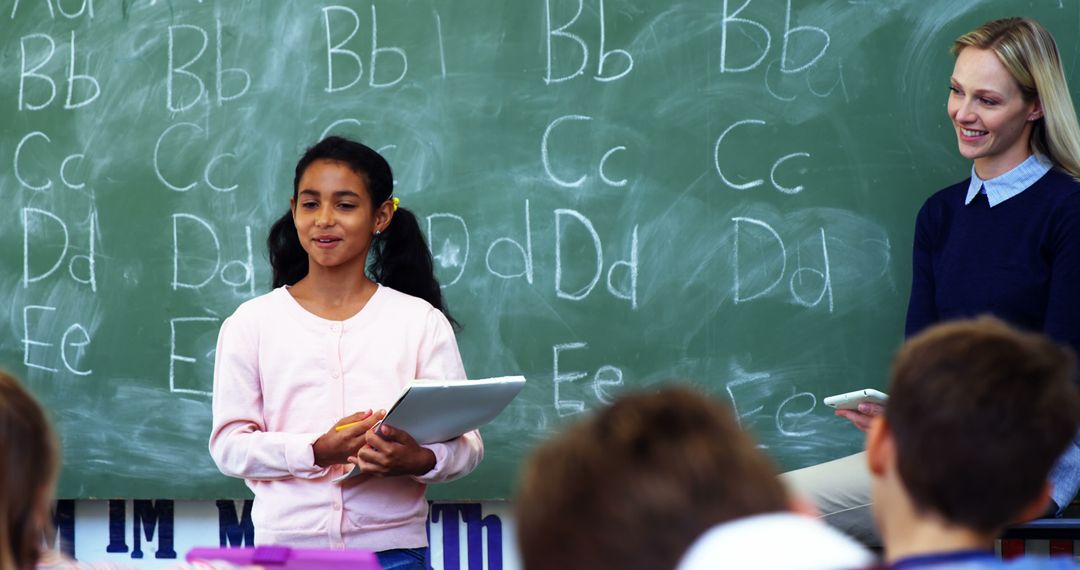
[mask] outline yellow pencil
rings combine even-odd
[[[355,426],[361,423],[367,419],[365,416],[365,419],[360,421],[352,422],[335,427],[335,431],[341,431],[347,428]],[[381,420],[375,425],[378,426],[382,424]]]
[[[361,421],[357,421],[337,426],[335,427],[335,431],[341,431],[347,428],[355,426],[363,422]]]

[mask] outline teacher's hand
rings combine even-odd
[[[359,467],[364,474],[377,476],[422,475],[435,467],[436,457],[432,451],[419,445],[411,435],[404,431],[384,424],[377,429],[371,430],[366,434],[366,443],[354,457],[350,457],[349,461]]]
[[[868,402],[863,402],[858,405],[857,410],[836,410],[835,414],[850,421],[860,430],[864,432],[868,432],[873,418],[884,413],[885,409],[884,405]]]

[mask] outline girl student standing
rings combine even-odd
[[[221,326],[214,374],[211,455],[223,474],[243,478],[256,495],[252,515],[258,543],[320,548],[362,548],[376,551],[384,568],[427,568],[425,484],[455,479],[470,473],[483,457],[483,441],[475,431],[446,442],[420,446],[408,433],[385,426],[371,430],[406,384],[415,379],[464,379],[465,374],[453,331],[433,270],[432,257],[414,216],[392,197],[392,172],[384,158],[364,144],[330,136],[308,149],[296,166],[290,210],[272,226],[268,240],[274,290],[242,304]],[[335,485],[331,480],[349,470],[353,463],[363,474]]]
[[[1080,130],[1054,37],[1040,24],[1032,19],[1014,17],[991,21],[957,38],[951,49],[956,61],[948,86],[947,113],[954,131],[960,155],[973,162],[969,177],[930,196],[917,215],[913,252],[912,283],[905,332],[909,337],[938,322],[989,313],[1023,329],[1041,332],[1080,353],[1080,192]],[[815,502],[827,521],[865,542],[877,543],[870,514],[870,480],[864,453],[784,474],[785,482]],[[1059,511],[1071,501],[1080,487],[1080,436],[1066,450],[1051,473],[1053,511]],[[835,412],[866,432],[873,417],[884,413],[884,406],[863,402],[858,409]],[[986,476],[1008,477],[1003,473]]]

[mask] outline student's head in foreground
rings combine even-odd
[[[625,395],[610,406],[572,425],[534,452],[524,468],[515,505],[518,542],[526,570],[604,568],[660,570],[674,568],[693,541],[716,524],[756,514],[791,510],[786,491],[776,477],[774,467],[737,424],[729,407],[688,388],[668,387],[655,392]]]
[[[1069,350],[1038,334],[1020,332],[991,317],[940,324],[908,340],[895,357],[886,413],[874,422],[867,444],[877,518],[889,549],[889,532],[900,524],[895,518],[908,513],[914,518],[965,529],[992,539],[1006,524],[1040,515],[1049,503],[1048,471],[1076,433],[1080,418],[1080,397],[1076,384],[1075,359]]]
[[[58,446],[51,427],[42,409],[34,398],[12,376],[0,371],[0,568],[22,570],[34,568],[40,557],[44,532],[50,527],[49,514],[52,489],[59,467]]]

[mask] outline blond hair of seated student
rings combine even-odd
[[[896,568],[1077,568],[1068,560],[1028,559],[1006,563],[993,555],[993,542],[1007,524],[1037,517],[1049,504],[1050,485],[1047,478],[1052,466],[1080,426],[1080,393],[1077,389],[1075,359],[1071,351],[1038,334],[1021,332],[992,317],[936,325],[909,340],[896,355],[885,414],[874,419],[867,439],[867,459],[871,475],[875,517],[884,541],[886,561]]]
[[[857,545],[812,518],[791,514],[792,502],[769,461],[740,428],[728,406],[687,387],[666,387],[654,392],[625,395],[606,408],[570,426],[535,451],[523,469],[514,506],[519,546],[525,570],[566,570],[608,568],[654,570],[715,567],[734,568],[830,568],[866,565],[872,558]],[[776,524],[811,535],[828,553],[826,562],[815,552],[798,552],[798,564],[790,567],[760,547],[760,528],[776,528]],[[734,536],[747,548],[713,548]],[[759,524],[742,525],[751,518]]]

